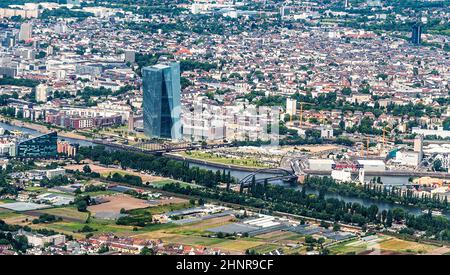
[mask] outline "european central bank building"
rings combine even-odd
[[[177,61],[169,64],[159,64],[152,66],[142,68],[143,106],[143,111],[144,133],[149,137],[166,139],[179,140],[182,138],[180,117],[181,113],[181,103],[180,96],[181,91],[180,78],[180,65]]]

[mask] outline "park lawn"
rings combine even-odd
[[[45,213],[57,216],[57,217],[61,217],[64,219],[73,220],[77,220],[84,223],[89,216],[90,215],[86,212],[82,212],[78,211],[75,207],[71,206],[67,206],[69,207],[48,208],[50,209],[37,210],[36,212]]]
[[[160,188],[164,186],[165,185],[173,183],[179,183],[181,187],[189,187],[187,186],[194,188],[199,186],[197,185],[188,183],[174,180],[168,179],[164,179],[166,180],[159,180],[151,182],[151,183],[148,185],[156,188]]]
[[[217,156],[212,153],[196,151],[190,151],[189,153],[183,152],[178,154],[185,157],[213,162],[221,164],[234,165],[250,167],[255,168],[266,168],[271,166],[264,165],[264,164],[253,158],[240,158],[240,159],[221,157]]]

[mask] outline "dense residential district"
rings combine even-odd
[[[135,1],[116,0],[0,0],[0,255],[47,254],[240,255],[431,254],[450,254],[450,23],[450,0],[319,0],[301,1],[279,0],[150,0]]]

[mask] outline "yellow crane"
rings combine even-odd
[[[390,132],[384,128],[382,130],[383,135],[382,133],[382,141],[383,147],[382,145],[382,150],[385,150],[386,148],[386,134]]]
[[[367,138],[367,140],[366,147],[367,145],[366,153],[367,157],[369,154],[369,150],[370,142],[370,138]]]
[[[300,121],[299,125],[300,129],[302,127],[303,115],[303,102],[300,102],[300,117],[299,121],[300,119],[299,123]]]

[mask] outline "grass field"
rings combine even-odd
[[[42,192],[47,190],[47,188],[42,187],[28,186],[30,187],[26,187],[25,190],[28,191],[35,192],[39,192],[43,191]]]
[[[179,186],[186,187],[188,186],[193,187],[197,187],[198,185],[186,183],[185,182],[177,181],[169,179],[164,179],[166,180],[160,180],[151,182],[150,185],[155,187],[158,188],[159,188],[167,184],[175,183],[179,183],[181,185]]]
[[[89,223],[75,222],[57,222],[43,225],[41,224],[34,225],[30,225],[31,227],[36,228],[46,228],[54,230],[61,233],[72,235],[77,238],[83,238],[85,233],[76,233],[82,228],[87,225],[95,230],[91,233],[95,234],[108,233],[113,233],[118,236],[129,236],[141,233],[141,234],[173,227],[177,225],[169,224],[158,224],[152,225],[145,227],[137,227],[135,231],[133,226],[128,226],[118,225],[113,221],[91,218]]]
[[[353,253],[358,254],[368,250],[373,250],[378,251],[382,254],[386,253],[403,254],[424,254],[435,250],[439,247],[433,245],[423,244],[417,242],[407,241],[392,237],[388,236],[379,235],[378,239],[373,241],[365,242],[361,240],[353,240],[345,242],[329,247],[330,251],[334,254],[344,254]]]
[[[141,215],[145,213],[152,214],[162,214],[167,212],[185,209],[193,206],[188,203],[189,202],[182,202],[180,203],[174,203],[168,204],[149,207],[145,208],[131,210],[127,213],[138,215]]]
[[[416,242],[412,242],[399,239],[395,238],[390,238],[380,242],[380,248],[381,250],[385,250],[397,252],[404,253],[423,254],[433,250],[436,249],[436,246],[429,245]]]
[[[271,167],[253,158],[230,158],[218,156],[216,154],[207,152],[196,151],[192,151],[188,153],[184,152],[178,154],[184,157],[202,160],[218,163],[223,164],[243,166],[250,167],[260,168]]]
[[[15,216],[22,215],[18,213],[7,209],[1,209],[0,207],[0,219],[4,219],[11,218]]]
[[[67,219],[71,221],[76,221],[85,222],[89,215],[88,213],[84,212],[80,212],[74,207],[68,206],[70,207],[53,208],[35,211],[35,212],[44,213],[61,217],[64,219]]]

